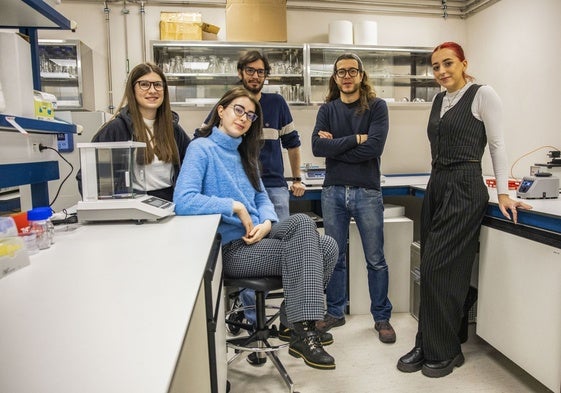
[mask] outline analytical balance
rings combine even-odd
[[[117,220],[156,221],[174,214],[174,204],[166,200],[152,196],[146,194],[143,159],[146,144],[142,142],[126,141],[128,142],[109,142],[83,143],[77,144],[80,154],[82,181],[82,200],[77,203],[77,213],[79,221],[110,221]]]

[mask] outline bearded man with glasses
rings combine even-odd
[[[347,279],[346,256],[350,219],[354,218],[361,237],[367,266],[369,290],[374,327],[383,343],[392,343],[396,341],[396,334],[390,323],[392,306],[388,296],[389,273],[383,250],[383,202],[382,198],[380,162],[389,129],[388,109],[385,101],[377,97],[369,82],[361,60],[356,54],[347,53],[338,57],[334,64],[333,73],[329,82],[329,89],[325,104],[320,107],[312,135],[313,155],[326,158],[326,170],[321,199],[325,234],[334,237],[339,247],[339,257],[326,291],[327,311],[323,321],[317,321],[318,331],[325,332],[332,328],[346,324],[344,314],[347,303]]]

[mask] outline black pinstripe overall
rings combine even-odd
[[[437,95],[432,107],[427,132],[431,147],[432,171],[423,202],[421,218],[421,304],[416,346],[423,347],[424,357],[429,361],[440,361],[452,359],[462,351],[458,334],[463,313],[463,306],[469,287],[473,262],[477,251],[480,229],[488,201],[488,192],[482,177],[481,160],[487,141],[484,123],[473,116],[471,106],[479,85],[472,85],[464,94],[462,98],[440,118],[444,92]]]

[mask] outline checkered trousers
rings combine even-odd
[[[254,244],[248,245],[241,239],[233,241],[223,246],[223,263],[225,276],[234,278],[253,277],[282,276],[284,294],[288,321],[292,323],[308,320],[319,320],[323,318],[324,310],[324,290],[328,283],[337,260],[338,248],[333,238],[319,234],[313,220],[304,214],[294,214],[273,226],[269,236]]]

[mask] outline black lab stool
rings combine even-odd
[[[282,279],[279,275],[274,277],[246,278],[224,278],[224,285],[227,287],[240,288],[249,288],[255,290],[255,295],[256,327],[238,321],[230,316],[252,307],[242,307],[233,309],[226,313],[226,320],[229,326],[229,330],[232,331],[232,326],[236,326],[249,331],[247,336],[231,338],[227,340],[227,346],[235,350],[236,354],[228,360],[228,366],[244,352],[255,352],[257,355],[264,354],[270,359],[287,385],[290,393],[294,393],[294,384],[283,365],[279,359],[276,352],[283,348],[287,347],[289,343],[284,343],[277,345],[273,345],[269,342],[269,338],[277,334],[276,329],[271,325],[280,315],[279,307],[269,305],[267,307],[265,301],[267,292],[282,289]],[[268,308],[276,309],[276,313],[272,316],[268,318],[266,313]]]

